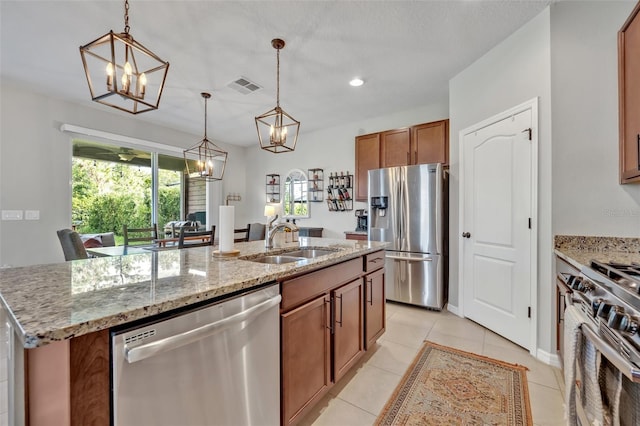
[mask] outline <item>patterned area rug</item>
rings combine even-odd
[[[533,425],[532,421],[525,367],[504,362],[443,346],[427,341],[396,389],[377,420],[375,425]]]

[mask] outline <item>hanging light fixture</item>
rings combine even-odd
[[[283,110],[280,106],[279,100],[280,50],[285,47],[285,42],[281,39],[274,39],[270,42],[277,51],[277,100],[275,108],[255,118],[258,135],[261,148],[275,153],[288,152],[294,150],[298,138],[300,123]]]
[[[223,179],[228,153],[221,149],[207,138],[207,100],[212,96],[208,93],[203,92],[201,95],[205,100],[205,116],[204,137],[202,141],[183,152],[186,165],[187,174],[192,178],[201,178],[210,181],[217,181]]]
[[[125,12],[124,17],[125,25],[124,32],[116,34],[113,30],[88,44],[80,47],[80,51],[92,99],[97,102],[134,114],[157,109],[159,104],[169,67],[169,63],[161,59],[151,51],[136,41],[129,33],[130,28],[128,22],[129,2],[125,0]]]

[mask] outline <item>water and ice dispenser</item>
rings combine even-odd
[[[386,216],[386,211],[388,204],[388,196],[379,196],[377,197],[370,197],[371,203],[370,207],[373,215],[377,215],[381,217]]]

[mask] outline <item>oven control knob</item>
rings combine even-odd
[[[595,317],[597,316],[598,311],[599,307],[604,301],[604,299],[600,298],[596,299],[595,299],[591,302],[592,312],[592,316]]]
[[[613,305],[609,304],[604,301],[600,301],[597,313],[597,317],[605,319],[607,319],[610,311]]]
[[[609,327],[619,330],[621,329],[621,325],[622,319],[625,315],[624,308],[620,306],[612,306],[609,312],[607,323]]]
[[[578,290],[581,288],[583,280],[583,278],[579,276],[576,276],[569,284],[571,289],[580,291]]]
[[[631,314],[625,313],[622,318],[620,322],[620,330],[628,333],[633,335],[637,333],[638,329],[638,322],[630,315]]]

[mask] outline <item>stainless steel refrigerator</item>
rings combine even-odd
[[[445,248],[444,244],[445,226],[445,180],[441,164],[423,164],[425,165],[404,166],[372,170],[368,171],[368,203],[370,208],[368,240],[391,242],[386,251],[386,266],[385,288],[387,300],[391,300],[438,310],[442,309],[446,299],[444,283],[445,275]]]

